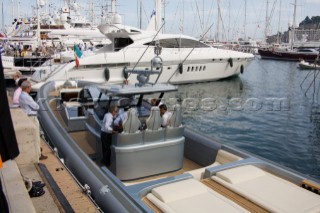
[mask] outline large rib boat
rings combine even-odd
[[[150,104],[149,99],[157,96],[157,106],[160,100],[164,102],[165,92],[177,91],[177,87],[169,84],[149,83],[143,78],[144,70],[127,69],[125,74],[138,74],[138,84],[95,84],[83,81],[47,82],[40,88],[38,95],[40,108],[39,119],[42,127],[49,142],[57,151],[58,155],[86,190],[87,194],[93,198],[101,210],[105,212],[166,212],[170,213],[203,212],[303,212],[316,213],[320,211],[320,182],[317,180],[235,148],[221,143],[212,138],[208,137],[193,129],[184,126],[182,120],[182,107],[178,102],[167,104],[172,114],[166,127],[162,129],[159,108]],[[112,135],[111,158],[111,164],[108,168],[100,163],[102,156],[102,147],[100,136],[103,114],[114,104],[121,110],[127,106],[131,106],[123,123],[123,132]],[[161,72],[152,66],[151,71],[159,74]],[[157,58],[153,64],[161,62]]]

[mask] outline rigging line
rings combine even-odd
[[[318,87],[317,98],[319,96],[320,86],[320,80],[319,83]]]
[[[306,76],[302,82],[301,82],[300,86],[302,89],[302,85],[306,79],[307,79],[309,75],[313,70],[309,70],[308,74]]]
[[[224,23],[222,18],[222,14],[220,8],[219,9],[220,13],[220,17],[219,17],[221,20],[222,27],[223,33],[224,38],[226,39],[227,35],[226,37],[226,29],[225,31]]]
[[[191,54],[196,47],[197,46],[194,46],[185,58],[180,64],[184,64],[184,63]],[[212,28],[213,24],[211,24],[211,25],[208,29],[202,36],[198,41],[199,42],[201,41],[211,28]],[[179,70],[179,65],[177,68],[172,74],[168,80],[168,82],[169,82],[175,73]]]
[[[214,2],[213,0],[210,7],[209,13],[207,17],[207,20],[205,26],[206,28],[207,26],[210,22],[211,15],[213,14],[213,8],[214,4],[213,6]]]
[[[177,11],[178,11],[180,4],[180,0],[177,5],[177,7],[174,14],[173,19],[174,20],[176,20],[177,15]],[[169,32],[172,32],[173,30],[173,29],[175,22],[171,22],[173,23],[171,24]]]
[[[305,96],[306,94],[310,88],[315,82],[315,80],[319,74],[320,72],[320,71],[317,71],[317,74],[314,74],[314,79],[310,84],[307,90],[306,89]]]
[[[146,51],[147,51],[151,44],[155,39],[161,31],[165,23],[165,21],[158,30],[156,34],[153,38],[151,42],[150,42],[145,50],[139,59],[136,63],[132,70],[134,71],[136,67],[144,55]],[[128,76],[130,76],[131,73],[130,72]]]
[[[203,24],[201,23],[201,19],[198,6],[197,0],[195,0],[197,11],[198,16],[199,20],[202,33],[204,34],[203,31],[204,33]]]

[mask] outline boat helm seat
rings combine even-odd
[[[181,106],[178,104],[177,103],[174,107],[174,109],[170,118],[169,117],[168,126],[171,127],[180,127],[182,122],[182,117]]]
[[[181,107],[179,104],[175,104],[177,105],[174,105],[174,111],[173,109],[172,114],[170,117],[168,121],[168,124],[166,128],[166,140],[169,139],[181,137],[183,137],[184,126],[182,124],[182,112]]]
[[[129,146],[138,144],[142,144],[143,142],[142,132],[139,129],[141,124],[137,114],[137,112],[134,108],[130,108],[127,113],[127,116],[123,122],[122,127],[123,125],[123,131],[119,134],[117,134],[113,135],[112,140],[113,145],[118,146]]]
[[[125,108],[126,106],[130,106],[131,102],[131,99],[127,98],[122,98],[118,101],[117,106],[118,104],[118,108]]]
[[[147,119],[146,122],[147,130],[157,130],[161,129],[161,125],[162,119],[160,115],[160,111],[159,107],[158,107],[155,106],[151,108],[150,115]]]
[[[150,115],[147,119],[146,122],[147,129],[144,131],[144,143],[150,143],[154,142],[163,141],[164,139],[164,129],[161,127],[162,119],[160,115],[160,111],[159,107],[155,106],[151,108]]]
[[[127,116],[125,120],[123,122],[123,133],[135,133],[139,132],[139,129],[141,125],[141,123],[138,117],[137,112],[135,109],[132,108],[128,110]]]

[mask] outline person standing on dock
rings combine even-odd
[[[19,98],[21,94],[22,91],[21,86],[23,82],[27,80],[26,78],[20,78],[18,82],[18,88],[14,91],[12,103],[15,105],[19,106]]]
[[[39,134],[40,136],[40,127],[39,122],[37,118],[37,111],[39,110],[39,106],[33,99],[29,94],[31,90],[31,85],[30,81],[27,80],[22,83],[21,86],[22,91],[19,98],[19,104],[21,108],[29,117],[34,124],[35,124],[36,128],[39,132],[38,136]],[[40,142],[36,144],[39,156],[39,160],[43,160],[47,158],[47,156],[43,155],[41,152]]]
[[[115,119],[117,115],[118,109],[116,106],[111,106],[108,111],[110,111],[109,112],[105,114],[102,124],[101,133],[102,150],[103,156],[101,163],[107,166],[110,166],[111,151],[112,135],[118,132],[113,129],[114,125],[114,119]]]

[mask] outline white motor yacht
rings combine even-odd
[[[143,30],[121,24],[121,17],[117,14],[113,14],[111,21],[97,27],[112,43],[107,45],[96,54],[83,58],[79,58],[79,66],[74,62],[70,62],[62,66],[61,65],[52,72],[48,72],[40,78],[33,78],[37,82],[51,80],[84,80],[98,82],[121,82],[125,79],[124,68],[143,69],[147,71],[151,60],[154,56],[153,47],[158,43],[162,47],[161,56],[163,60],[163,71],[158,79],[157,75],[149,77],[151,82],[167,82],[176,84],[211,81],[218,80],[243,73],[246,67],[255,58],[252,54],[214,48],[207,45],[192,37],[180,34],[166,34],[158,33],[161,27],[153,28],[149,26],[157,26],[153,23],[161,23],[157,19],[153,17],[149,24],[148,30]],[[128,80],[135,84],[136,79],[129,77]],[[160,6],[157,7],[156,14],[161,14]],[[159,2],[155,5],[161,5]]]

